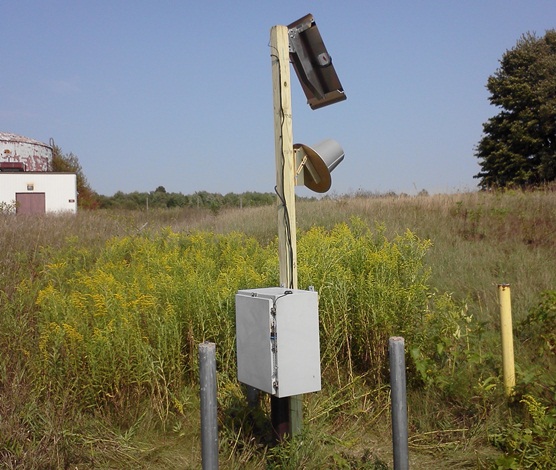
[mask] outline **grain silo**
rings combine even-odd
[[[44,143],[22,136],[10,133],[0,132],[0,171],[48,172],[52,159],[52,147]]]

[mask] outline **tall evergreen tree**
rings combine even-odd
[[[475,155],[480,161],[481,171],[474,177],[480,179],[480,187],[484,189],[502,187],[521,187],[534,186],[556,180],[556,30],[549,30],[540,38],[531,33],[524,34],[517,42],[516,46],[503,54],[499,69],[488,79],[487,88],[491,95],[489,99],[490,103],[500,108],[501,112],[483,124],[483,136],[476,149]]]

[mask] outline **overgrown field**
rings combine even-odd
[[[0,214],[0,468],[201,468],[197,349],[200,342],[211,341],[217,344],[220,463],[222,468],[388,468],[392,467],[387,339],[393,335],[405,337],[408,387],[410,463],[413,468],[552,468],[556,459],[556,192],[504,192],[411,197],[340,197],[298,203],[298,287],[314,286],[319,296],[323,391],[304,396],[304,429],[302,435],[275,446],[269,424],[269,398],[262,395],[259,409],[250,409],[235,376],[234,294],[239,289],[278,285],[277,219],[274,207],[215,210],[194,209],[80,212],[75,216],[24,217]],[[511,283],[515,341],[517,385],[511,400],[503,395],[497,290],[498,283]]]

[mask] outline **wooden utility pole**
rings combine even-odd
[[[279,251],[280,277],[280,284],[286,288],[297,289],[296,228],[295,195],[295,162],[293,146],[292,114],[290,80],[289,45],[288,27],[284,26],[275,26],[271,28],[270,40],[272,71],[275,144],[276,180]],[[272,405],[272,421],[279,438],[283,438],[285,434],[296,435],[301,431],[302,425],[302,395],[283,398],[271,397]]]

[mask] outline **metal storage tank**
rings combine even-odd
[[[48,172],[51,163],[53,151],[51,146],[41,142],[22,136],[11,133],[0,132],[0,171],[21,171]]]

